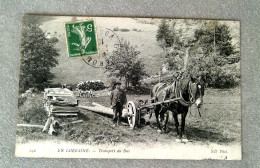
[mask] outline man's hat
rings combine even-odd
[[[119,81],[115,81],[117,82],[114,82],[113,86],[117,85],[117,84],[121,85],[121,82]]]
[[[114,90],[115,89],[117,84],[120,84],[121,86],[121,82],[114,82],[112,86],[112,90]]]

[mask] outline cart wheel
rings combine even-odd
[[[128,122],[131,128],[134,128],[138,121],[138,116],[137,103],[132,102],[134,101],[129,101],[127,104],[128,115],[127,118],[128,118]]]

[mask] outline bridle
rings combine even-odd
[[[195,103],[196,99],[196,92],[194,95],[192,92],[192,82],[190,81],[189,80],[188,87],[189,100],[188,102],[184,100],[183,96],[182,98],[182,94],[181,90],[179,90],[179,94],[181,99],[178,100],[181,105],[182,103],[182,105],[190,108],[190,113],[192,116],[191,111],[191,106]],[[199,89],[199,98],[202,98],[202,89],[201,87],[203,86],[199,85],[197,84],[199,83],[196,83],[196,87],[200,88]],[[197,107],[200,118],[201,116],[201,114],[199,108]],[[177,91],[177,88],[176,89]]]

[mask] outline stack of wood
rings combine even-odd
[[[57,116],[78,116],[79,110],[76,106],[78,105],[78,101],[74,95],[73,92],[68,89],[58,88],[47,88],[45,89],[44,90],[44,104],[45,108],[48,113],[48,116],[54,115]]]

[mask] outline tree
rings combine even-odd
[[[50,38],[46,38],[45,33],[40,29],[40,25],[38,21],[31,21],[25,19],[22,33],[21,52],[21,61],[20,84],[19,82],[20,93],[32,87],[36,88],[40,90],[44,89],[48,85],[50,81],[54,76],[51,72],[51,68],[55,67],[58,63],[57,56],[59,56],[58,50],[54,46],[58,41],[58,39],[54,37]]]
[[[183,65],[183,60],[182,60],[184,56],[186,45],[185,47],[183,42],[182,42],[180,37],[181,37],[175,29],[176,24],[177,24],[176,20],[173,20],[169,22],[165,21],[167,20],[162,20],[159,26],[158,25],[158,30],[156,35],[156,39],[159,43],[159,46],[163,48],[165,56],[165,60],[164,64],[168,67],[165,68],[168,70],[180,70]]]
[[[210,23],[206,24],[205,28],[200,29],[196,30],[194,35],[196,40],[195,41],[195,42],[199,42],[203,48],[204,52],[204,53],[206,56],[212,54],[210,53],[215,53],[213,54],[218,55],[224,58],[226,58],[232,54],[234,54],[234,48],[231,42],[232,38],[228,26],[224,24],[218,24],[215,22],[208,22]]]
[[[173,24],[169,26],[166,21],[162,21],[158,28],[156,39],[158,41],[163,41],[168,38],[171,43],[158,43],[165,50],[165,60],[164,64],[167,65],[167,70],[172,71],[185,71],[195,79],[199,80],[203,82],[208,86],[216,88],[232,87],[238,85],[240,76],[237,69],[237,65],[228,65],[228,58],[232,56],[235,52],[234,46],[233,46],[231,41],[232,39],[228,26],[224,24],[220,24],[215,21],[203,21],[202,27],[201,27],[194,31],[194,37],[188,37],[182,36],[182,34],[175,30],[175,26],[176,22],[172,21]],[[187,31],[188,29],[183,33],[192,33]],[[187,27],[192,25],[185,24]],[[192,29],[189,31],[193,31]]]
[[[196,79],[203,83],[208,87],[219,88],[226,88],[233,87],[238,85],[240,80],[240,76],[239,63],[233,64],[228,64],[224,63],[220,66],[221,65],[217,64],[218,61],[218,57],[215,57],[214,54],[210,54],[212,55],[206,57],[203,53],[199,54],[197,50],[201,50],[200,47],[198,48],[193,48],[191,52],[190,53],[190,59],[188,64],[187,71],[192,77],[194,79]]]
[[[130,43],[123,39],[122,39],[120,44],[118,48],[117,49],[113,51],[112,55],[108,56],[106,60],[107,63],[105,69],[106,67],[106,72],[110,72],[109,73],[108,77],[114,77],[125,80],[125,85],[127,88],[131,84],[134,86],[136,86],[142,78],[143,76],[147,75],[145,71],[145,66],[142,59],[139,59],[138,56],[140,53],[140,51],[137,51],[135,47],[133,47]]]
[[[195,78],[201,77],[201,81],[203,81],[207,86],[217,88],[226,88],[235,86],[239,84],[240,77],[239,72],[236,67],[238,65],[228,65],[228,57],[235,53],[234,48],[231,42],[232,38],[228,26],[224,24],[221,25],[215,22],[209,22],[202,28],[195,31],[194,35],[195,39],[193,42],[193,46],[190,55],[191,60],[189,61],[188,68],[189,73]]]
[[[167,20],[163,19],[160,24],[158,28],[158,30],[156,36],[156,40],[161,43],[161,47],[163,48],[171,46],[173,42],[173,38],[171,32],[169,24],[168,25]]]

